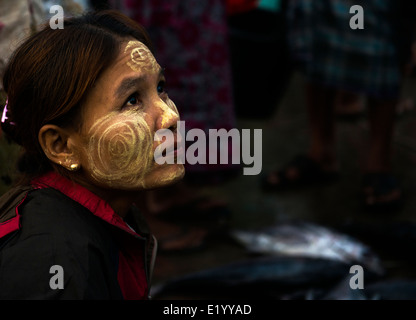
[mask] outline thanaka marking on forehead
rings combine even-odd
[[[131,48],[130,55],[130,61],[127,62],[127,64],[132,70],[137,72],[144,71],[158,72],[160,68],[155,58],[148,48],[141,42],[136,40],[132,40],[127,43],[124,52],[125,54]]]

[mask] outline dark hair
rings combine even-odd
[[[55,124],[63,127],[72,126],[80,127],[81,120],[81,110],[84,99],[102,72],[112,63],[119,53],[119,43],[131,36],[143,43],[153,51],[149,37],[144,28],[129,18],[114,10],[90,12],[79,17],[65,18],[63,29],[51,29],[49,23],[44,25],[40,31],[28,37],[13,54],[6,67],[3,80],[3,85],[8,97],[7,116],[7,122],[2,123],[2,129],[10,138],[23,147],[24,153],[18,163],[18,169],[24,174],[26,183],[36,176],[51,170],[52,166],[39,144],[38,135],[40,128],[46,124]]]

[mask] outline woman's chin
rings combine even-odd
[[[173,184],[179,181],[184,177],[185,173],[185,169],[183,164],[172,164],[164,166],[164,167],[154,171],[145,178],[144,185],[144,189],[154,189],[168,186]]]

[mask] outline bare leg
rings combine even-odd
[[[307,153],[308,157],[316,162],[322,171],[327,172],[334,172],[338,169],[335,158],[335,122],[334,115],[335,89],[311,83],[307,83],[305,88],[308,117],[310,133],[310,144]],[[283,174],[286,180],[293,182],[297,182],[302,177],[298,167],[294,165],[290,165],[284,169]],[[273,171],[267,175],[266,182],[268,186],[278,186],[284,183],[279,176],[281,171]]]
[[[362,98],[359,94],[341,89],[338,89],[336,94],[335,101],[335,111],[338,116],[347,117],[356,116],[362,113],[364,108]]]
[[[369,152],[366,165],[366,172],[387,172],[391,171],[392,135],[393,135],[395,116],[395,108],[397,104],[397,99],[385,100],[371,98],[368,99],[370,131],[370,141]]]
[[[370,140],[369,151],[365,168],[366,173],[382,173],[387,174],[391,173],[392,141],[395,117],[395,108],[397,104],[397,99],[388,99],[384,100],[371,98],[368,100],[369,106]],[[399,199],[401,195],[400,187],[392,185],[383,194],[375,195],[373,187],[367,186],[364,188],[365,200],[366,204],[370,205],[378,203],[387,203]]]
[[[336,89],[331,88],[311,83],[306,84],[306,94],[310,133],[311,136],[310,145],[308,152],[309,157],[320,163],[324,170],[335,170],[335,129],[334,108]]]

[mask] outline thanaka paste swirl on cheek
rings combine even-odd
[[[88,158],[92,171],[92,177],[97,181],[108,185],[114,188],[129,189],[143,187],[143,178],[152,165],[153,159],[153,141],[151,132],[142,114],[139,113],[134,117],[128,114],[124,115],[115,123],[112,114],[106,116],[98,120],[91,128],[89,132],[91,136],[88,147]]]

